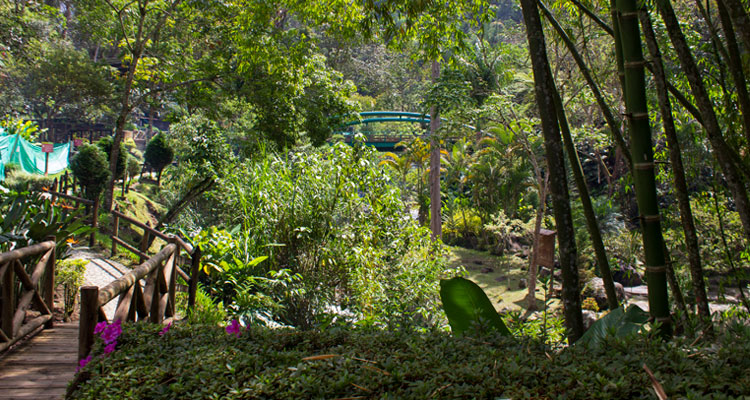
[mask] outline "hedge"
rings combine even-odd
[[[239,338],[218,327],[180,325],[160,335],[161,326],[142,324],[126,324],[115,351],[105,356],[102,342],[95,347],[93,361],[83,368],[69,388],[68,399],[171,399],[342,399],[346,398],[401,399],[506,399],[623,399],[656,399],[651,381],[643,368],[644,363],[650,368],[670,398],[733,398],[750,394],[750,328],[740,324],[731,325],[709,341],[695,343],[691,340],[678,338],[668,343],[647,335],[634,336],[625,340],[609,338],[599,347],[574,346],[555,351],[535,340],[491,336],[457,338],[440,331],[421,333],[349,330],[305,331],[259,328],[242,329]]]

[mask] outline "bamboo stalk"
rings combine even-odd
[[[661,333],[666,336],[671,336],[671,324],[666,273],[666,264],[656,188],[651,132],[649,121],[645,84],[644,60],[642,52],[636,0],[617,0],[618,15],[625,73],[625,92],[627,116],[631,139],[631,150],[634,160],[632,172],[636,190],[636,198],[641,218],[641,227],[645,257],[650,313],[655,320],[663,324]]]

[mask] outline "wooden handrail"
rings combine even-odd
[[[33,255],[37,255],[49,250],[55,247],[55,241],[46,241],[34,245],[14,250],[0,254],[0,264],[21,259]]]
[[[50,196],[58,197],[73,201],[90,206],[94,205],[94,201],[71,195],[55,191],[49,190],[45,190],[42,192],[52,195]]]
[[[126,215],[116,210],[112,210],[111,213],[119,218],[127,221],[132,224],[141,228],[153,235],[158,237],[166,241],[170,241],[170,236],[159,231],[149,226]]]
[[[111,283],[99,290],[98,301],[98,307],[104,306],[116,296],[121,294],[132,286],[137,281],[144,278],[155,269],[162,262],[175,252],[177,246],[173,244],[168,244],[158,253],[136,268],[130,271]]]
[[[55,285],[55,252],[56,244],[53,236],[44,242],[0,254],[0,277],[2,305],[0,312],[0,351],[4,351],[25,336],[35,331],[42,326],[49,328],[53,328],[53,300]],[[32,269],[30,276],[21,259],[41,255],[40,259]],[[27,311],[33,302],[41,315],[25,322]],[[17,288],[21,289],[16,293]]]

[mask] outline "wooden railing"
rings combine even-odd
[[[172,236],[169,243],[161,251],[121,277],[102,288],[95,286],[86,286],[81,288],[81,307],[79,327],[79,357],[83,358],[87,356],[94,341],[94,329],[97,322],[110,320],[102,307],[119,296],[116,310],[111,321],[148,321],[154,323],[166,323],[172,321],[177,315],[176,308],[177,274],[188,282],[188,310],[194,306],[197,280],[189,278],[198,276],[200,253],[200,249],[191,249],[193,254],[190,276],[180,269],[176,262],[177,257],[184,243]],[[145,279],[145,285],[140,281]]]
[[[194,248],[180,237],[161,232],[116,210],[111,210],[112,222],[110,236],[112,240],[111,254],[116,256],[119,246],[140,257],[140,265],[103,288],[95,286],[85,286],[81,288],[79,332],[79,356],[84,359],[90,351],[94,340],[93,330],[98,321],[148,321],[156,323],[166,323],[177,317],[175,297],[178,291],[188,293],[187,307],[189,311],[194,306],[200,268],[201,251],[199,247]],[[101,232],[103,227],[97,227],[98,203],[78,197],[54,191],[46,191],[53,199],[62,198],[92,208],[92,227]],[[120,222],[127,223],[144,230],[138,245],[129,243],[120,235]],[[158,238],[168,243],[159,252],[151,256],[148,252],[151,237]],[[117,309],[112,317],[107,315],[102,307],[118,297]],[[181,277],[188,287],[178,284],[177,276]],[[189,266],[191,271],[188,275],[180,266]],[[90,246],[95,245],[93,232]],[[183,251],[188,256],[182,257]]]
[[[53,328],[53,304],[55,284],[55,241],[53,236],[47,241],[0,254],[0,285],[2,294],[0,298],[2,302],[0,317],[0,351],[4,351],[19,340],[43,325],[47,328]],[[27,321],[27,312],[32,303],[40,315]],[[24,261],[28,262],[40,255],[40,261],[32,268],[30,276]]]

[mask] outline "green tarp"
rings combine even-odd
[[[21,169],[26,172],[32,174],[44,174],[45,170],[45,155],[40,146],[32,144],[17,134],[0,136],[0,157],[2,161],[0,164],[0,180],[4,180],[4,165],[8,163],[14,163],[20,165]],[[68,160],[70,148],[70,143],[55,145],[52,153],[49,153],[49,159],[47,171],[50,174],[55,174],[61,172],[68,167]]]

